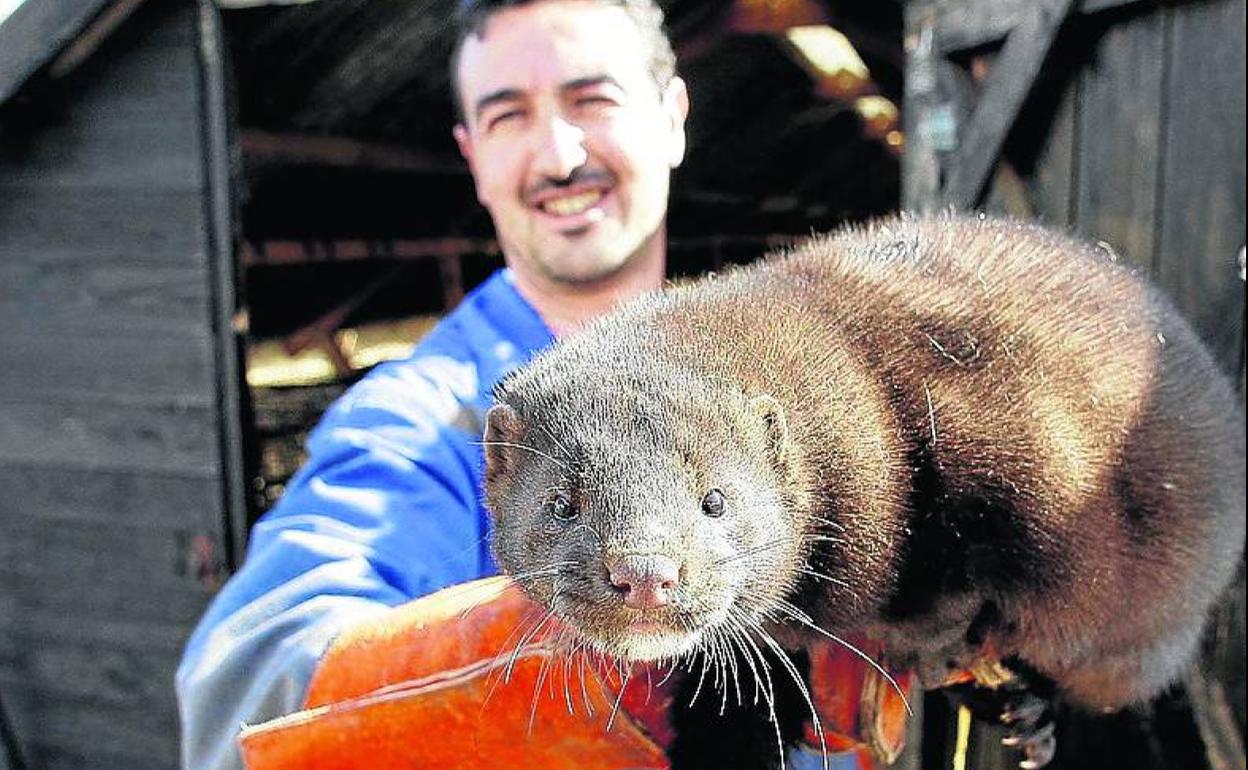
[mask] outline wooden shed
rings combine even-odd
[[[329,398],[366,365],[345,340],[364,340],[372,323],[413,336],[498,264],[497,246],[449,135],[453,115],[445,70],[452,0],[324,0],[288,5],[256,0],[0,0],[0,490],[0,768],[176,768],[179,739],[171,677],[190,629],[245,547],[247,530],[299,457],[298,441]],[[670,225],[674,274],[755,258],[771,244],[899,208],[982,207],[1074,228],[1145,268],[1174,296],[1232,373],[1243,374],[1245,0],[884,0],[662,0],[693,97],[689,158],[674,180]],[[1059,756],[1058,767],[1244,767],[1244,583],[1242,575],[1213,631],[1204,667],[1184,689],[1144,712],[1106,721],[1066,715],[1063,730],[1080,753]],[[951,768],[962,742],[957,719],[938,697],[929,699],[904,767]],[[309,387],[247,382],[263,351],[325,350],[330,374]],[[983,730],[972,734],[963,767],[1006,768],[1008,759]],[[823,69],[790,31],[810,28],[842,57]],[[1096,753],[1099,735],[1137,744],[1134,754]]]
[[[194,2],[138,3],[62,0],[18,4],[0,30],[0,275],[0,489],[0,699],[4,729],[0,768],[176,767],[178,741],[172,675],[189,629],[205,606],[225,563],[226,524],[242,496],[235,336],[228,325],[234,301],[232,263],[222,171],[226,167],[220,62],[213,57],[216,8]]]

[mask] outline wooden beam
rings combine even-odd
[[[939,13],[936,31],[941,51],[948,53],[971,49],[995,43],[1006,37],[1033,9],[1034,3],[1030,0],[964,0],[956,3],[942,4]],[[1086,15],[1134,5],[1160,5],[1160,0],[1078,0],[1072,12]]]
[[[360,29],[359,34],[335,54],[332,67],[313,86],[305,102],[294,116],[295,124],[308,127],[338,125],[350,119],[367,115],[383,101],[408,88],[434,86],[432,82],[420,83],[421,78],[444,77],[445,67],[430,70],[430,61],[444,62],[446,53],[441,47],[446,40],[447,20],[455,9],[452,0],[427,0],[423,2],[377,2],[360,4],[372,23]]]
[[[441,157],[416,149],[404,146],[364,142],[340,137],[274,133],[256,129],[242,129],[238,135],[238,142],[245,161],[250,165],[265,166],[322,166],[463,176],[467,174],[467,165],[459,158]]]
[[[495,255],[499,253],[497,242],[491,239],[449,238],[374,240],[351,239],[294,241],[288,240],[268,240],[258,244],[244,243],[241,248],[241,258],[245,267],[265,265],[294,265],[321,262],[350,261],[369,259],[408,261],[441,258],[451,258],[474,254]]]
[[[29,77],[52,58],[61,49],[93,18],[108,4],[106,0],[26,0],[8,17],[0,22],[0,104],[12,96]]]
[[[987,77],[984,89],[964,130],[960,132],[958,145],[948,166],[948,175],[942,196],[945,203],[960,208],[971,208],[978,204],[985,185],[996,163],[1005,140],[1044,62],[1047,58],[1060,26],[1068,14],[1074,0],[1037,0],[1026,16],[1010,34],[994,66]]]
[[[339,376],[346,377],[352,373],[353,368],[346,353],[340,346],[334,335],[350,316],[368,299],[397,276],[401,268],[394,268],[385,275],[369,284],[311,322],[292,333],[283,341],[282,346],[287,355],[293,356],[314,345],[320,347],[327,353]]]
[[[232,195],[230,117],[227,99],[226,43],[219,10],[211,0],[198,0],[196,29],[199,71],[203,110],[201,132],[206,177],[204,206],[207,217],[207,240],[213,314],[212,323],[215,384],[217,392],[217,450],[221,470],[222,530],[207,533],[225,544],[225,561],[232,569],[240,564],[249,528],[247,453],[247,437],[243,426],[245,410],[242,395],[246,376],[240,365],[243,340],[234,323],[241,304],[237,291],[239,272],[235,262],[234,241],[236,204]]]
[[[905,30],[906,65],[904,83],[903,129],[906,139],[906,149],[902,156],[902,208],[913,211],[931,211],[940,207],[941,153],[950,149],[955,139],[953,104],[942,98],[940,90],[940,68],[947,65],[936,41],[937,9],[932,2],[909,2],[905,8]]]
[[[127,20],[145,0],[116,0],[113,5],[97,17],[49,67],[49,75],[53,78],[61,78],[73,71],[90,57],[108,37]]]

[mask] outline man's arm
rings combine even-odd
[[[347,626],[413,597],[493,571],[484,545],[485,529],[479,505],[479,451],[464,415],[477,389],[475,380],[437,379],[417,359],[375,372],[332,408],[309,442],[310,457],[277,506],[254,528],[245,563],[214,601],[189,643],[176,678],[183,730],[183,765],[196,770],[223,770],[241,767],[235,741],[241,724],[258,722],[298,709],[317,660],[333,637]]]

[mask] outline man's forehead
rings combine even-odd
[[[465,99],[469,102],[480,95],[506,89],[525,91],[536,88],[565,86],[581,79],[607,77],[626,88],[648,77],[648,62],[639,31],[622,8],[589,0],[539,0],[531,3],[499,11],[488,19],[480,35],[469,35],[463,44],[458,63],[458,77]]]

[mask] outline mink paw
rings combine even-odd
[[[1005,729],[1005,737],[1001,740],[1005,746],[1019,750],[1023,756],[1019,763],[1021,770],[1038,770],[1052,762],[1056,752],[1055,722],[1051,699],[1042,694],[1038,694],[1025,678],[1020,677],[992,688],[972,684],[950,687],[956,700],[968,708],[975,717],[990,724],[1002,725]]]
[[[1055,726],[1049,701],[1024,690],[1009,694],[1000,715],[1000,722],[1006,727],[1007,733],[1001,742],[1008,747],[1017,748],[1025,755],[1019,765],[1022,770],[1037,770],[1046,766],[1053,759],[1056,749]]]

